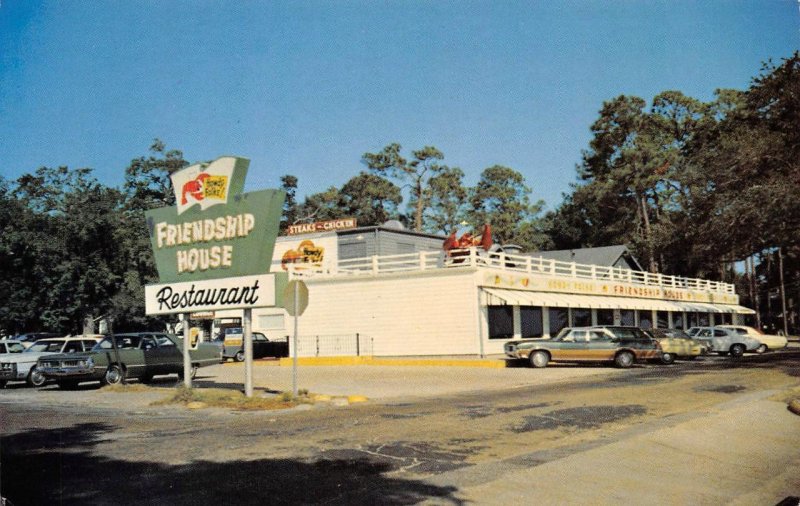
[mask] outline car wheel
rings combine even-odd
[[[765,353],[768,349],[767,345],[765,344],[761,344],[755,351],[760,354]]]
[[[105,385],[114,385],[122,383],[124,376],[124,370],[117,365],[111,365],[107,370],[102,379],[102,383]]]
[[[550,358],[547,352],[543,351],[534,351],[529,357],[529,361],[531,366],[535,368],[542,368],[546,367],[548,363]]]
[[[236,354],[235,353],[234,360],[237,362],[242,362],[245,360],[245,356],[244,351],[239,350]]]
[[[667,365],[672,364],[674,363],[676,358],[674,354],[669,352],[665,352],[667,353],[662,353],[661,360],[662,363]]]
[[[27,383],[31,386],[35,387],[39,387],[43,385],[46,381],[46,379],[42,373],[34,366],[29,372],[27,379]]]
[[[196,364],[192,364],[190,370],[190,379],[194,379],[196,376],[198,370],[198,366]],[[184,374],[182,369],[178,374],[179,379],[184,379]]]
[[[616,365],[621,368],[627,368],[631,366],[634,362],[635,357],[633,353],[629,351],[623,351],[618,353],[615,357],[614,361]]]
[[[730,348],[730,355],[735,358],[741,357],[744,353],[746,347],[742,344],[737,344],[739,343],[732,345]]]

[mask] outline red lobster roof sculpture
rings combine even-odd
[[[476,247],[488,251],[493,243],[492,239],[491,228],[489,224],[485,224],[480,235],[474,236],[470,233],[466,232],[458,239],[455,231],[444,241],[443,246],[444,251],[449,255],[451,250],[467,249],[472,247]]]

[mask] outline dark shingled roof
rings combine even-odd
[[[639,263],[631,254],[626,246],[621,245],[565,250],[541,251],[528,254],[533,257],[540,257],[553,260],[583,264],[620,267],[624,267],[640,271],[644,270]]]

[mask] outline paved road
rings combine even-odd
[[[566,367],[541,370],[517,369],[434,368],[422,369],[351,367],[316,369],[304,379],[317,386],[382,381],[392,386],[366,404],[276,413],[235,413],[219,410],[193,411],[147,404],[175,384],[171,379],[144,393],[110,393],[91,386],[68,392],[14,388],[0,392],[0,489],[18,504],[122,504],[136,499],[140,504],[401,504],[424,503],[651,504],[773,504],[790,495],[800,495],[798,444],[800,440],[800,418],[787,411],[784,397],[800,384],[797,354],[774,354],[737,361],[713,359],[669,367],[646,366],[624,371],[600,367]],[[260,365],[257,374],[277,386],[281,368]],[[432,380],[436,386],[412,392],[397,385],[420,385]],[[221,375],[239,375],[240,367],[220,366]]]

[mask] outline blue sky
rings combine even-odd
[[[675,89],[701,100],[711,100],[715,88],[746,88],[768,58],[778,62],[800,47],[800,4],[796,0],[698,1],[323,1],[60,1],[0,0],[0,176],[14,178],[43,166],[91,167],[101,183],[118,186],[131,159],[145,154],[156,136],[194,162],[232,154],[252,159],[246,189],[277,188],[281,174],[297,175],[301,196],[340,185],[363,169],[361,155],[397,141],[407,154],[428,144],[443,150],[446,163],[464,170],[467,184],[475,184],[482,170],[498,163],[523,173],[535,199],[542,199],[553,209],[575,179],[575,167],[590,139],[589,129],[604,101],[625,93],[649,100],[660,91]]]

